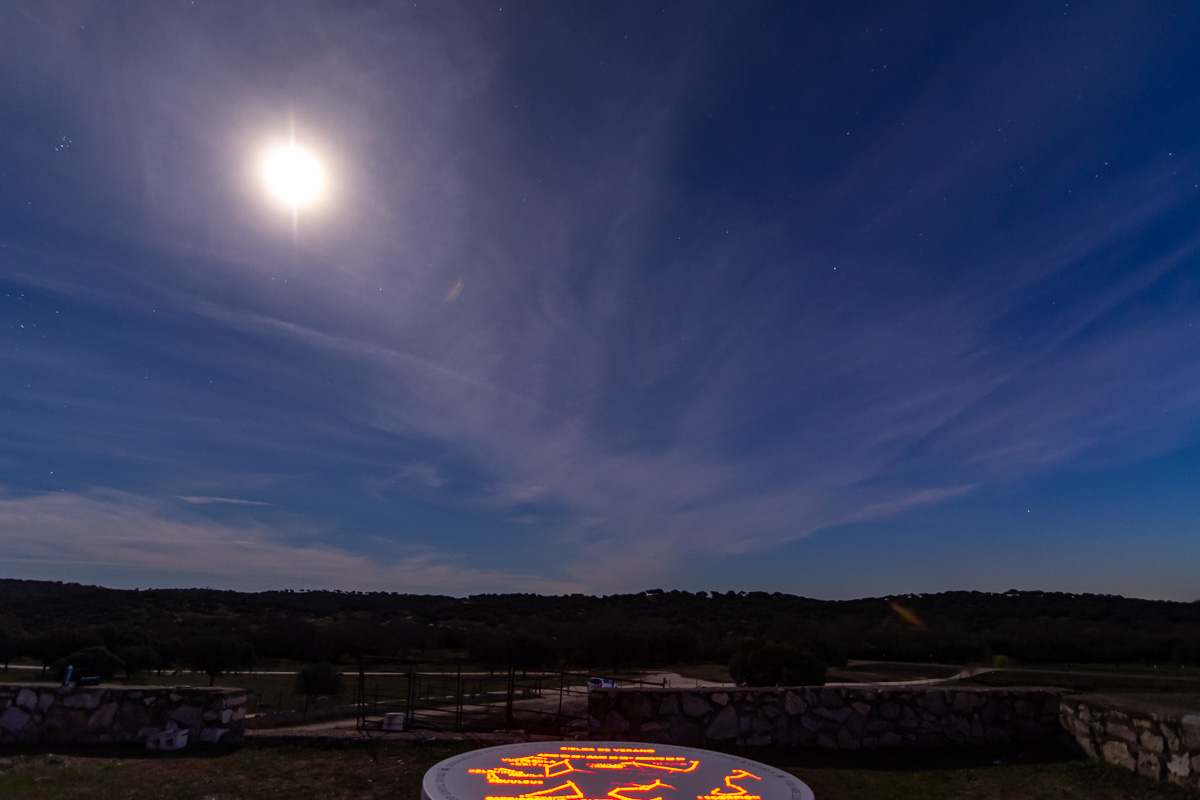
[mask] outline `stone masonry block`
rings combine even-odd
[[[850,708],[843,707],[835,709],[819,708],[813,710],[812,714],[833,720],[839,724],[845,722],[852,712]]]
[[[986,699],[974,693],[961,691],[955,693],[951,707],[954,712],[961,715],[966,715],[971,713],[986,703]]]
[[[169,713],[168,718],[183,727],[189,727],[196,723],[201,717],[202,709],[195,706],[179,706]]]
[[[712,706],[706,701],[697,695],[689,693],[684,693],[682,700],[683,711],[687,716],[694,717],[702,717],[712,712]]]
[[[1101,756],[1103,760],[1109,763],[1124,767],[1130,770],[1136,770],[1137,764],[1135,759],[1124,742],[1107,742],[1102,745],[1101,750]]]
[[[1180,732],[1185,748],[1191,751],[1200,751],[1200,715],[1187,715],[1182,718],[1180,725]]]
[[[650,718],[654,712],[654,703],[649,695],[643,692],[623,694],[618,698],[617,707],[627,720],[644,720]]]
[[[713,741],[726,741],[736,738],[739,732],[739,723],[737,713],[733,706],[726,706],[714,719],[705,732],[706,739]]]
[[[15,704],[27,711],[32,711],[37,705],[38,697],[37,692],[29,688],[22,688],[16,697]]]
[[[22,730],[30,719],[31,715],[16,705],[11,706],[0,715],[0,730],[12,733]]]
[[[1153,753],[1142,751],[1138,753],[1137,764],[1137,773],[1156,780],[1161,780],[1164,773],[1164,764],[1160,757]]]
[[[793,716],[801,714],[807,709],[807,705],[798,693],[791,691],[785,693],[784,704],[784,710],[788,715]]]
[[[618,734],[630,731],[630,723],[617,711],[612,711],[604,718],[603,729],[606,732]]]
[[[94,710],[100,706],[102,695],[101,691],[91,691],[86,690],[69,694],[62,701],[63,706],[69,708],[79,708],[87,710]]]
[[[1137,736],[1131,728],[1118,722],[1109,722],[1105,727],[1105,732],[1107,736],[1115,738],[1125,742],[1132,743],[1137,742]]]
[[[110,730],[118,708],[118,702],[110,702],[103,705],[91,714],[87,724],[88,730],[92,732],[100,732]]]

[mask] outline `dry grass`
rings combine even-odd
[[[882,682],[948,678],[960,672],[958,667],[939,665],[869,663],[841,668],[832,668],[827,671],[826,680],[830,682]]]
[[[802,778],[820,800],[1045,800],[1080,797],[1089,800],[1184,800],[1198,795],[1171,784],[1158,783],[1121,768],[1078,757],[1059,749],[963,749],[925,751],[897,750],[862,753],[835,753],[802,751],[757,754],[757,758]],[[755,755],[747,752],[741,754],[754,759]]]
[[[1200,693],[1129,692],[1121,692],[1117,696],[1136,701],[1192,711],[1200,711]]]
[[[378,798],[418,800],[423,774],[438,761],[477,746],[463,743],[418,746],[378,743],[335,749],[307,746],[251,745],[236,751],[190,752],[181,756],[148,757],[136,751],[29,753],[0,757],[0,798],[108,798],[194,800],[282,798]],[[1076,758],[1057,750],[972,750],[841,753],[759,750],[739,753],[796,774],[813,789],[818,800],[933,800],[957,798],[1000,800],[1082,797],[1097,800],[1181,800],[1198,796],[1171,785],[1158,784],[1118,768]]]

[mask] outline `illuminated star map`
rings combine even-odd
[[[813,794],[800,779],[763,764],[721,753],[676,746],[610,742],[535,742],[488,748],[463,754],[437,764],[425,775],[422,800],[812,800]]]

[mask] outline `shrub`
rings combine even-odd
[[[163,659],[152,647],[145,645],[134,645],[119,649],[117,655],[124,663],[126,678],[132,678],[136,673],[153,671],[161,667]]]
[[[65,673],[68,666],[73,667],[73,674],[74,678],[97,676],[104,680],[109,680],[124,668],[124,662],[103,646],[98,645],[83,648],[56,662],[51,669],[56,678],[61,680]]]
[[[296,674],[295,693],[309,698],[321,695],[337,695],[341,690],[343,677],[333,664],[323,662],[303,666]]]
[[[746,642],[732,659],[729,668],[731,676],[739,685],[752,686],[790,686],[823,685],[825,680],[826,665],[805,648],[794,645],[769,642]]]
[[[253,666],[255,659],[253,646],[238,638],[213,635],[198,638],[186,645],[188,661],[193,669],[208,674],[211,686],[215,685],[215,678],[231,670],[249,668]]]

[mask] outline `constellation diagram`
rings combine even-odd
[[[762,779],[743,769],[732,769],[723,778],[724,787],[715,787],[706,794],[682,793],[671,777],[695,773],[701,764],[700,759],[660,753],[654,747],[594,747],[563,745],[557,751],[499,758],[500,765],[469,768],[467,773],[484,777],[492,793],[484,795],[484,800],[762,800],[761,795],[753,793],[740,782]],[[500,794],[502,786],[521,787],[512,794]]]

